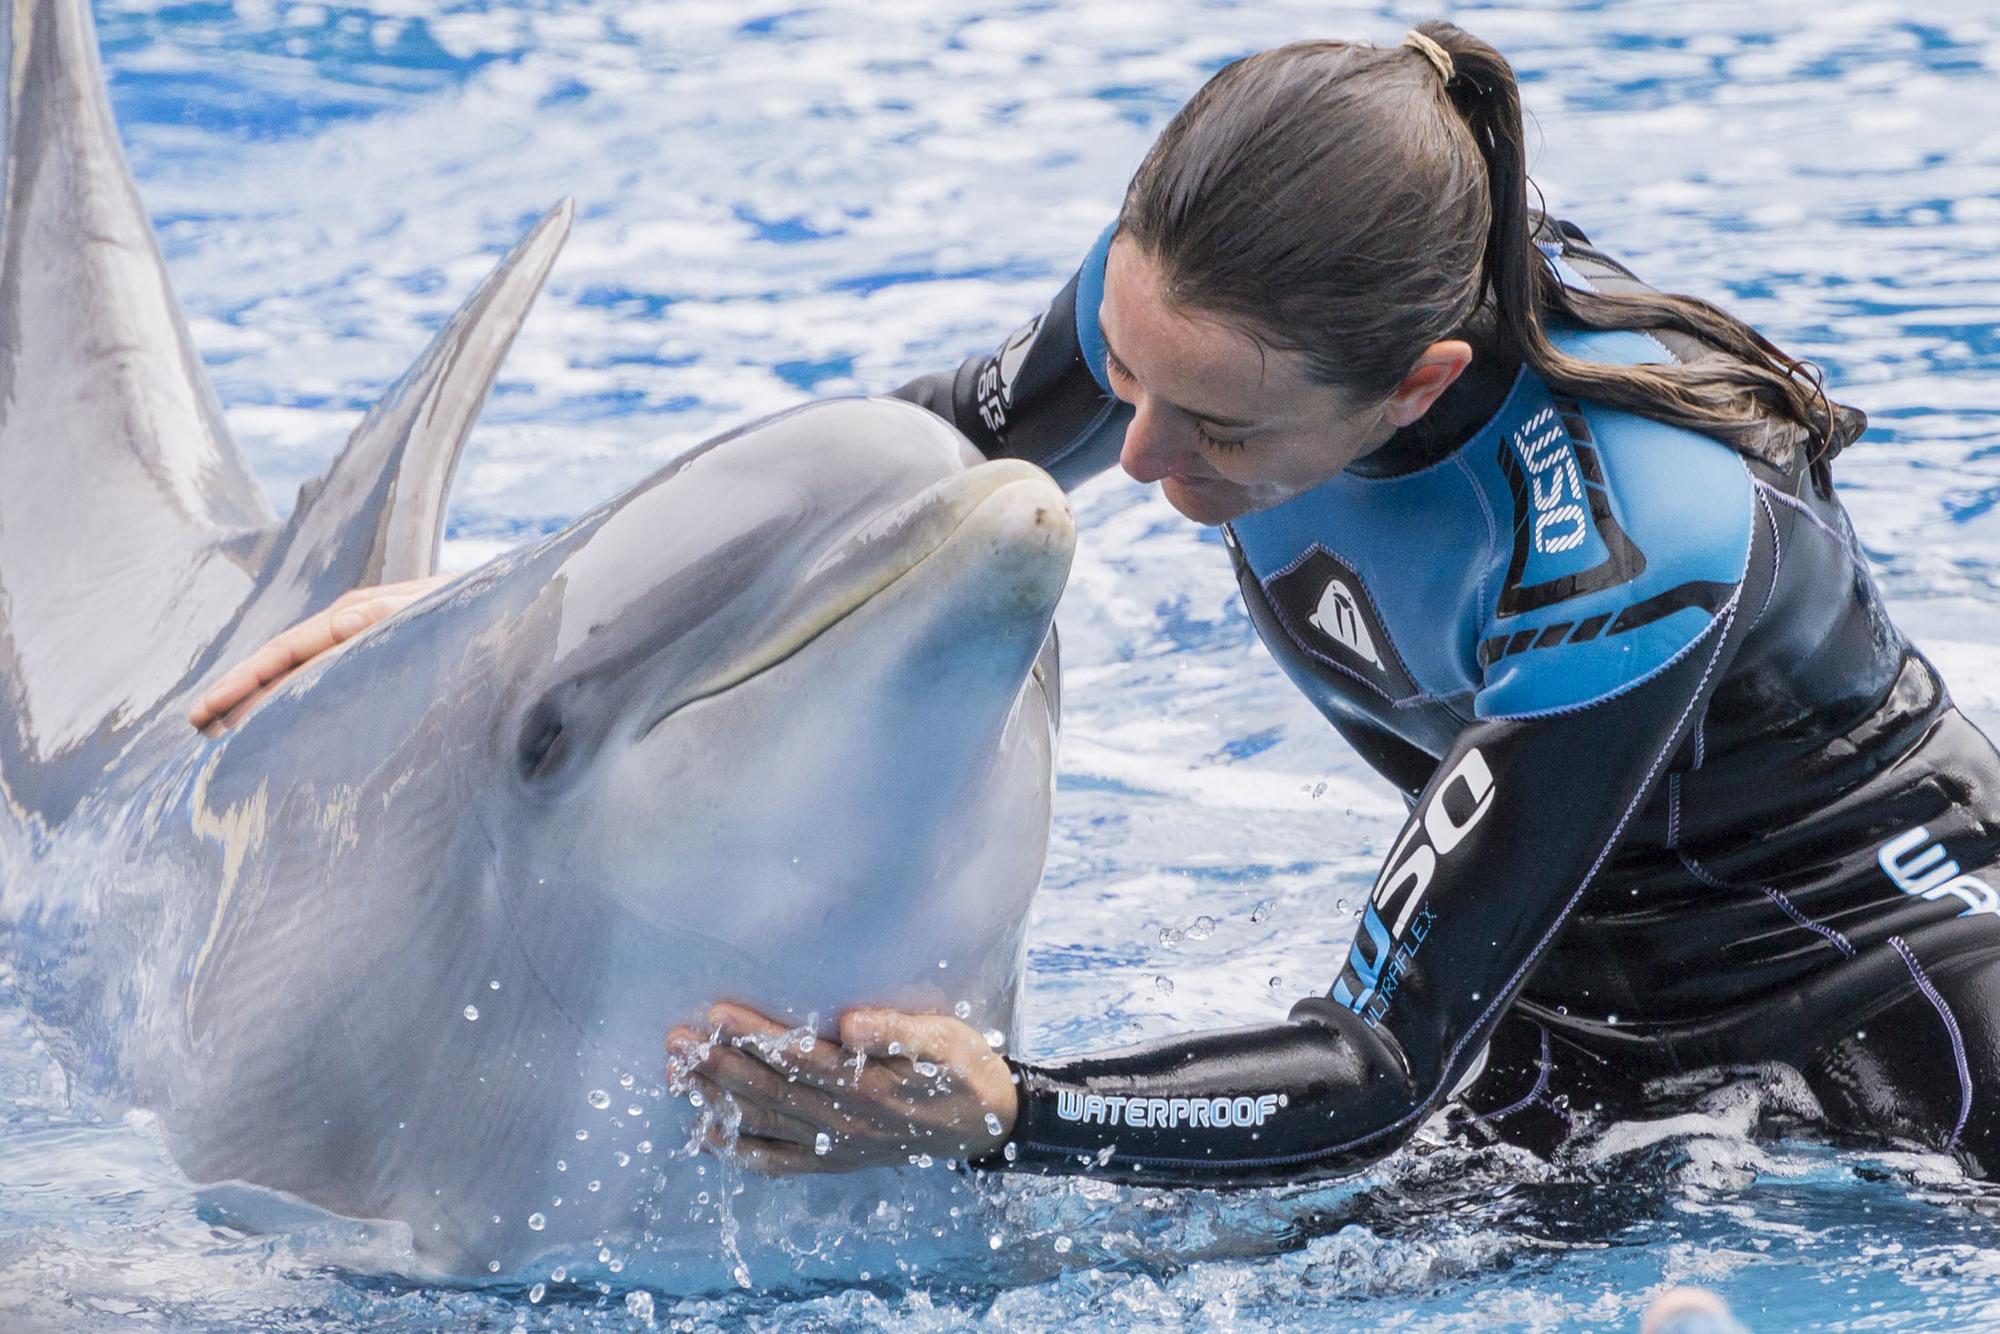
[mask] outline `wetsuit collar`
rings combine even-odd
[[[1349,465],[1348,472],[1374,480],[1417,472],[1438,462],[1466,443],[1488,423],[1508,398],[1519,372],[1521,361],[1498,344],[1498,340],[1471,339],[1475,350],[1473,362],[1418,421],[1398,431],[1381,446]]]

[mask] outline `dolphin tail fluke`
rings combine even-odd
[[[68,781],[55,771],[88,770],[151,704],[170,692],[252,587],[258,536],[275,517],[229,437],[171,291],[157,244],[126,164],[99,65],[95,33],[86,0],[0,0],[0,386],[0,779],[21,805],[59,806]]]
[[[247,649],[356,586],[420,577],[435,570],[450,483],[462,449],[505,354],[567,238],[574,202],[566,198],[551,208],[475,290],[410,369],[363,419],[325,475],[302,488],[298,504],[271,550],[256,596],[210,659],[214,665]]]

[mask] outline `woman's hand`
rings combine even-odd
[[[708,1014],[714,1037],[677,1026],[668,1036],[670,1082],[679,1089],[694,1089],[719,1108],[727,1095],[742,1115],[733,1142],[719,1124],[709,1128],[708,1143],[713,1150],[733,1149],[754,1170],[769,1175],[809,1172],[844,1172],[875,1165],[901,1165],[920,1155],[973,1158],[998,1150],[1011,1135],[1019,1106],[1012,1070],[975,1029],[951,1016],[872,1009],[851,1010],[840,1020],[838,1045],[823,1039],[802,1042],[797,1032],[743,1007],[719,1003]]]
[[[302,665],[430,593],[457,576],[435,575],[401,582],[353,589],[322,611],[280,633],[219,677],[189,712],[189,722],[198,729],[222,720],[226,728],[236,720],[226,716],[262,695]]]

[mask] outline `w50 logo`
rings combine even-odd
[[[1332,998],[1377,1024],[1387,1012],[1396,984],[1428,934],[1431,911],[1419,908],[1442,858],[1448,857],[1491,810],[1497,787],[1483,754],[1475,747],[1459,760],[1392,851],[1366,905],[1347,965],[1333,989]],[[1394,928],[1385,925],[1385,916],[1394,915]]]

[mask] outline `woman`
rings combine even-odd
[[[711,1014],[720,1042],[680,1028],[668,1041],[692,1085],[741,1109],[736,1149],[764,1171],[841,1170],[933,1152],[991,1164],[1170,1182],[1240,1184],[1352,1171],[1389,1153],[1454,1094],[1493,1133],[1545,1148],[1569,1131],[1568,1105],[1637,1110],[1645,1078],[1720,1064],[1783,1062],[1800,1069],[1838,1127],[1917,1139],[1990,1176],[2000,1164],[2000,897],[1993,892],[2000,758],[1886,617],[1831,484],[1828,463],[1864,423],[1822,395],[1809,369],[1710,304],[1654,292],[1568,227],[1529,210],[1517,84],[1499,53],[1449,23],[1427,23],[1393,49],[1320,41],[1273,50],[1226,67],[1172,120],[1137,172],[1120,214],[1050,309],[998,352],[900,391],[947,417],[989,454],[1030,457],[1070,486],[1117,461],[1193,520],[1223,526],[1255,627],[1293,681],[1411,804],[1338,979],[1275,1025],[1200,1034],[1046,1067],[1004,1059],[955,1018],[864,1010],[843,1017],[839,1045],[776,1043],[781,1026],[732,1005]],[[401,589],[316,618],[217,687],[196,721],[421,591]]]

